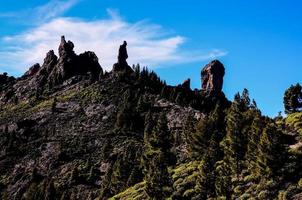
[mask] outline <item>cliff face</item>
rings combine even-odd
[[[144,144],[145,117],[149,111],[155,119],[161,112],[166,114],[169,131],[173,137],[173,146],[172,150],[177,162],[184,162],[188,157],[187,135],[184,133],[186,118],[202,119],[207,111],[202,109],[207,102],[203,97],[200,91],[191,91],[189,79],[181,85],[174,87],[165,85],[155,74],[146,70],[132,69],[127,64],[127,50],[125,45],[120,47],[118,60],[112,72],[104,74],[96,56],[93,52],[86,52],[77,56],[73,51],[74,45],[71,41],[66,42],[63,36],[59,47],[59,57],[51,50],[47,54],[42,65],[37,64],[32,67],[21,77],[16,79],[5,74],[0,75],[0,171],[0,193],[4,199],[93,199],[99,197],[103,199],[114,195],[143,180],[143,172],[141,160]],[[227,104],[227,100],[223,96],[219,99]]]
[[[222,90],[223,82],[223,78],[225,74],[225,69],[223,65],[220,61],[216,60],[209,62],[202,70],[201,73],[202,86],[202,90],[206,93],[220,93]]]

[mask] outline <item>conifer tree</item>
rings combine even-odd
[[[168,166],[170,165],[172,158],[170,150],[171,146],[171,140],[167,125],[167,121],[165,113],[161,113],[154,128],[152,124],[146,123],[145,134],[145,143],[143,159],[144,171],[145,175],[146,187],[146,191],[151,198],[151,199],[160,200],[166,195],[166,188],[170,186],[171,182],[168,171]],[[146,115],[151,115],[150,113]],[[150,130],[152,132],[150,135]]]
[[[288,114],[296,112],[302,110],[302,89],[301,85],[297,83],[294,87],[294,85],[292,85],[285,91],[284,98],[284,104],[285,112]]]
[[[255,170],[257,168],[257,164],[258,146],[260,139],[261,134],[265,125],[261,116],[259,112],[254,112],[254,114],[255,116],[248,132],[248,140],[246,157],[246,161],[249,171],[254,174],[256,173]]]
[[[209,145],[203,157],[203,159],[200,165],[199,166],[199,175],[197,179],[197,186],[196,188],[199,194],[199,198],[202,199],[206,199],[210,197],[214,197],[215,195],[215,182],[216,178],[215,169],[215,163],[222,158],[221,153],[219,147],[219,139],[218,141],[219,136],[214,134],[213,134],[209,142]]]
[[[209,153],[210,149],[209,149],[211,141],[213,143],[215,142],[219,144],[219,143],[222,138],[224,134],[224,114],[220,104],[217,104],[215,110],[207,116],[206,115],[203,119],[202,117],[197,124],[194,129],[192,123],[193,122],[195,122],[191,119],[188,119],[187,124],[188,127],[186,127],[187,131],[192,131],[190,138],[191,139],[190,144],[190,153],[192,158],[202,158],[207,153]]]
[[[210,121],[208,116],[203,117],[205,118],[200,119],[196,126],[196,128],[190,127],[187,128],[191,128],[186,131],[188,131],[191,129],[193,131],[194,131],[190,137],[191,138],[190,145],[190,153],[192,158],[202,158],[206,150],[208,142],[210,138],[213,133],[213,130],[211,126],[209,121]],[[188,126],[191,125],[188,121]]]
[[[116,130],[125,131],[132,131],[136,129],[137,128],[139,128],[140,124],[138,113],[136,111],[136,104],[137,100],[136,97],[130,89],[129,89],[125,91],[122,98],[122,101],[118,109],[117,118],[115,126]]]
[[[196,128],[196,132],[193,133],[193,138],[191,144],[191,151],[192,156],[203,160],[199,166],[199,174],[196,181],[196,190],[199,194],[197,199],[205,199],[215,196],[215,178],[216,180],[215,171],[215,163],[223,158],[222,152],[221,152],[219,144],[224,134],[223,116],[223,112],[220,104],[217,104],[215,110],[206,117],[201,120]]]
[[[220,160],[222,161],[218,161],[215,166],[215,173],[216,177],[215,184],[215,188],[216,196],[221,198],[222,199],[230,200],[231,198],[232,190],[231,173],[231,169],[229,163],[224,160]]]
[[[243,168],[243,159],[245,155],[246,149],[246,137],[242,132],[243,127],[244,123],[243,114],[241,110],[240,109],[241,104],[240,95],[238,100],[238,95],[235,99],[226,117],[226,137],[223,143],[224,150],[224,154],[226,158],[226,161],[228,161],[230,165],[232,172],[236,175],[238,180],[240,172]]]
[[[280,166],[280,162],[282,159],[281,155],[282,151],[280,144],[280,134],[274,124],[270,123],[268,124],[267,124],[262,133],[260,137],[260,140],[258,146],[259,153],[258,154],[257,165],[258,173],[262,176],[268,177],[275,173]]]

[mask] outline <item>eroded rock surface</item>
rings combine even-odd
[[[204,67],[201,72],[202,88],[202,90],[206,93],[219,93],[222,91],[223,83],[223,78],[225,74],[225,69],[223,65],[220,61],[216,60],[213,60]]]

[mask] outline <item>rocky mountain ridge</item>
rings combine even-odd
[[[138,66],[131,68],[126,61],[128,57],[126,46],[126,42],[120,46],[118,60],[110,73],[104,73],[99,63],[96,55],[92,52],[87,52],[77,55],[73,52],[74,44],[70,41],[66,41],[63,35],[58,50],[57,57],[52,49],[46,55],[43,65],[35,64],[20,78],[10,77],[6,74],[0,75],[0,132],[1,136],[0,173],[1,178],[0,189],[3,199],[93,199],[98,198],[105,199],[142,180],[143,176],[140,161],[142,149],[144,145],[144,123],[147,113],[151,111],[154,118],[161,113],[166,113],[169,128],[174,138],[173,151],[177,162],[185,161],[188,157],[187,140],[184,130],[185,122],[188,117],[192,117],[197,120],[203,117],[209,108],[205,105],[213,101],[221,101],[224,105],[228,104],[221,90],[209,100],[203,96],[200,90],[191,91],[189,78],[182,84],[175,87],[167,85],[158,78],[156,74]],[[215,81],[209,78],[208,82]],[[119,171],[117,176],[115,170]],[[208,83],[214,85],[217,83]]]
[[[153,72],[139,65],[130,67],[127,62],[128,55],[126,40],[119,48],[117,59],[111,72],[104,72],[94,52],[85,52],[77,56],[73,50],[74,44],[62,36],[57,57],[52,49],[47,53],[43,65],[35,64],[20,78],[9,77],[5,72],[0,77],[0,199],[45,200],[91,199],[95,200],[116,199],[124,200],[133,199],[159,200],[220,199],[287,199],[300,200],[302,192],[302,170],[301,127],[301,113],[293,113],[286,118],[280,116],[275,119],[263,116],[255,101],[251,101],[247,89],[240,94],[236,94],[233,103],[226,99],[222,90],[225,71],[223,64],[217,60],[212,61],[201,70],[201,89],[191,89],[189,78],[177,86],[169,86]]]

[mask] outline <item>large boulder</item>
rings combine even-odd
[[[223,65],[220,61],[216,60],[213,60],[204,67],[201,72],[202,87],[202,91],[207,94],[211,93],[219,93],[222,91],[223,83],[223,78],[225,74],[225,69]]]

